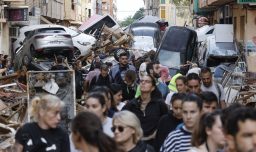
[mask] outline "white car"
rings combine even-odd
[[[62,26],[60,25],[43,24],[39,25],[35,25],[25,26],[21,28],[20,29],[18,38],[13,42],[13,51],[16,52],[21,46],[21,42],[23,42],[25,38],[24,32],[31,31],[39,28],[54,27],[60,27],[64,28],[67,33],[71,35],[72,40],[76,51],[75,52],[75,56],[77,57],[81,55],[83,56],[89,54],[90,52],[90,48],[95,44],[96,40],[93,36],[88,35],[79,31],[76,31],[67,27]]]

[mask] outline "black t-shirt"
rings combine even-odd
[[[160,120],[159,121],[158,125],[157,130],[155,141],[155,147],[158,152],[160,148],[166,138],[170,132],[174,131],[178,125],[182,123],[184,121],[181,119],[179,119],[173,116],[173,111],[171,111],[167,114],[162,116]]]
[[[58,127],[53,129],[44,130],[39,127],[37,123],[33,122],[34,123],[28,123],[23,126],[19,128],[15,136],[15,140],[22,145],[23,145],[23,151],[26,152],[70,152],[70,146],[68,134]]]

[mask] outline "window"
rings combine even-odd
[[[161,0],[161,4],[165,4],[165,0]]]
[[[166,13],[165,7],[161,7],[161,11],[160,15],[161,19],[165,19],[166,16],[164,15],[166,14],[165,11]]]
[[[88,16],[90,19],[91,15],[91,9],[88,9]]]

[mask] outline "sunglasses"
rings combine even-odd
[[[116,130],[116,128],[119,132],[123,132],[125,128],[126,128],[128,127],[120,126],[115,126],[111,127],[112,132],[115,132]]]

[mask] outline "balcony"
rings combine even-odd
[[[216,7],[220,6],[233,2],[235,2],[235,0],[199,0],[199,8],[207,9]]]
[[[208,1],[207,4],[209,6],[219,6],[227,4],[231,2],[234,2],[236,0],[206,0]]]

